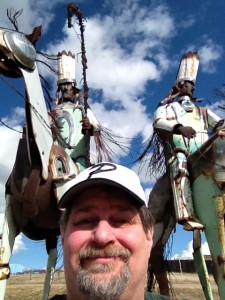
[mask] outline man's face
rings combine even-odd
[[[61,84],[60,85],[60,90],[62,94],[63,99],[68,100],[66,101],[71,101],[74,95],[74,87],[72,83],[63,83]]]
[[[126,194],[116,190],[108,192],[104,189],[98,188],[93,188],[83,193],[72,209],[65,232],[62,231],[62,240],[64,252],[64,265],[67,284],[68,299],[72,299],[76,296],[79,299],[111,299],[116,296],[127,294],[126,299],[133,299],[129,294],[134,295],[134,291],[140,289],[144,294],[144,288],[146,280],[148,261],[152,244],[152,232],[145,233],[142,224],[138,211],[130,202]]]

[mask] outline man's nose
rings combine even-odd
[[[100,220],[93,232],[93,240],[96,244],[101,245],[106,245],[115,241],[115,235],[114,228],[105,220]]]

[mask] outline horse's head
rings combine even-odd
[[[0,73],[8,77],[17,78],[23,76],[19,68],[20,65],[25,68],[29,70],[34,69],[34,63],[36,56],[36,52],[34,46],[41,34],[41,26],[34,28],[32,33],[28,35],[15,31],[10,30],[6,30],[0,29]]]

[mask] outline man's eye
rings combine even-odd
[[[83,220],[78,220],[75,222],[74,223],[75,226],[92,226],[96,224],[96,220],[92,219],[81,219]]]
[[[113,225],[117,227],[122,226],[128,224],[129,224],[129,220],[127,219],[113,219],[112,222]]]

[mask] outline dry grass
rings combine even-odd
[[[6,291],[5,300],[42,300],[42,294],[44,282],[45,274],[22,274],[20,275],[15,275],[10,277],[7,282],[7,286]],[[64,272],[56,272],[54,275],[50,293],[50,297],[56,294],[65,294],[66,292],[64,276]]]
[[[177,300],[183,300],[181,299],[190,300],[205,300],[205,297],[200,284],[197,274],[185,273],[182,274],[178,273],[173,273],[175,274],[171,275],[172,284],[175,294]],[[218,293],[217,287],[214,281],[212,276],[210,276],[210,282],[212,286],[213,296],[214,296],[214,300],[220,300],[220,296],[219,298]]]
[[[22,274],[20,275],[12,276],[8,279],[5,300],[41,300],[42,291],[44,279],[44,274]],[[176,299],[179,300],[183,299],[194,300],[205,300],[205,298],[200,285],[196,274],[191,274],[185,273],[181,274],[177,273],[174,273],[171,278],[172,280],[174,290],[176,294]],[[65,293],[65,285],[64,276],[63,272],[57,272],[54,276],[50,296],[57,294],[61,294]],[[212,284],[214,295],[214,300],[220,300],[215,283],[214,283],[212,278],[210,278]]]

